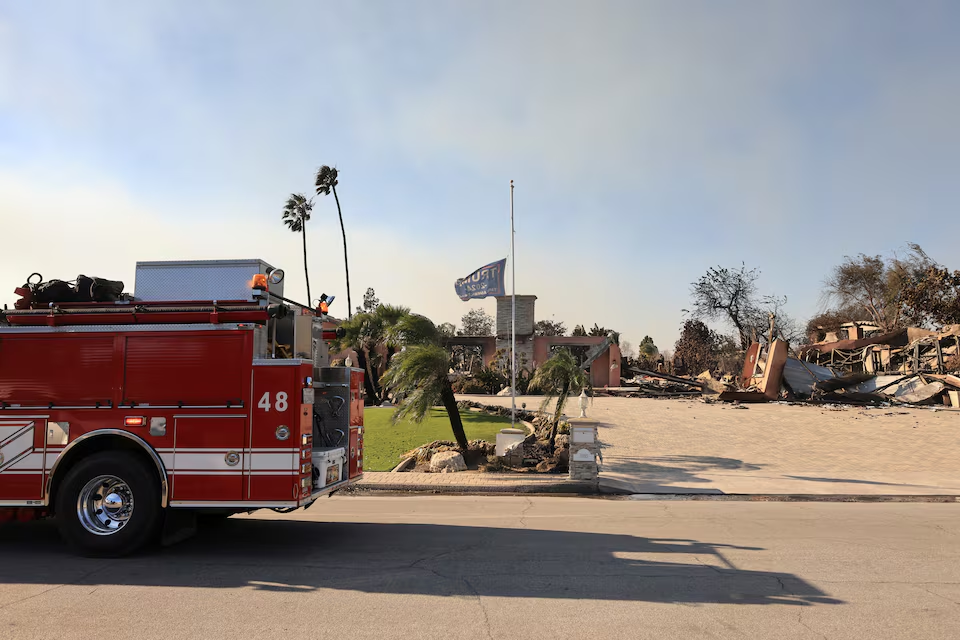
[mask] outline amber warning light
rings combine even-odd
[[[125,427],[141,427],[145,425],[145,417],[125,417],[124,422]]]
[[[266,291],[268,287],[267,286],[267,278],[266,274],[256,274],[247,282],[251,289],[257,290]]]

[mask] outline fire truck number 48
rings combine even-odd
[[[276,393],[274,407],[277,412],[283,412],[287,410],[288,406],[288,394],[283,391]],[[267,412],[271,410],[270,393],[266,391],[263,395],[257,405],[260,408]]]

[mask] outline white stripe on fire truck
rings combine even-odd
[[[32,430],[34,423],[31,421],[20,421],[16,422],[0,422],[0,448],[6,445],[8,441],[13,439],[19,435],[25,430],[28,429]]]
[[[32,451],[34,438],[33,429],[32,425],[28,428],[21,431],[19,435],[14,438],[10,439],[0,447],[0,453],[5,463],[0,463],[0,469],[11,465],[12,462],[24,454]]]
[[[293,470],[299,463],[300,455],[299,451],[291,453],[252,453],[250,467],[251,471],[273,470],[276,469]]]
[[[42,471],[41,467],[43,458],[43,453],[30,453],[21,458],[16,462],[10,465],[10,470],[25,470]]]
[[[231,466],[226,463],[225,457],[232,450],[223,450],[223,451],[207,453],[199,453],[178,451],[172,456],[173,462],[172,468],[176,471],[185,470],[216,470],[218,469],[236,471],[242,471],[242,464],[243,453],[237,452],[241,459],[236,465]]]
[[[178,470],[171,473],[174,477],[181,476],[223,476],[242,475],[243,471],[239,469],[217,470],[209,469],[203,470]]]
[[[246,453],[299,453],[299,447],[295,448],[248,448],[238,449],[227,447],[205,448],[187,448],[182,447],[178,448],[159,448],[155,449],[159,454],[188,453],[210,453],[234,451]]]
[[[161,453],[161,459],[168,472],[178,472],[186,470],[218,470],[241,471],[245,468],[254,471],[290,471],[296,468],[299,463],[300,452],[270,453],[251,453],[236,452],[245,458],[249,456],[249,465],[244,466],[239,464],[232,467],[226,464],[224,458],[232,450],[221,450],[199,453],[192,449],[187,451],[179,451],[175,453]]]
[[[233,469],[229,470],[178,470],[170,473],[174,476],[222,476],[239,475],[244,474],[254,476],[271,476],[292,477],[295,471],[290,468],[281,470],[254,471],[253,472]]]
[[[11,469],[33,471],[38,471],[49,470],[62,451],[61,449],[50,451],[48,450],[45,454],[41,452],[32,452],[21,458],[9,467]],[[44,456],[46,459],[46,465],[42,467]]]

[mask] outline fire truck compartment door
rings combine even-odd
[[[172,499],[176,501],[201,501],[205,503],[242,500],[244,496],[245,443],[247,424],[246,416],[175,416],[175,450],[173,454],[173,470]]]
[[[0,419],[0,501],[37,500],[42,497],[43,477],[43,445],[37,446],[38,435],[42,437],[45,429],[45,421],[32,419]]]

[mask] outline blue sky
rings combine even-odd
[[[494,300],[463,303],[454,295],[453,280],[508,253],[508,180],[516,180],[518,293],[538,294],[538,317],[617,328],[634,345],[647,333],[666,349],[676,340],[691,281],[714,265],[760,267],[762,292],[788,296],[788,311],[803,320],[818,310],[820,285],[829,268],[849,253],[889,254],[913,240],[946,265],[960,269],[960,179],[960,39],[960,5],[952,2],[865,2],[199,2],[4,2],[0,6],[0,303],[13,303],[13,290],[33,271],[70,280],[79,272],[132,281],[136,260],[261,257],[288,270],[288,292],[302,296],[300,239],[280,226],[280,210],[289,192],[309,192],[318,165],[336,164],[349,242],[354,305],[370,285],[384,301],[406,304],[436,320],[456,322],[471,307],[494,311]],[[312,285],[345,300],[339,230],[332,198],[319,200],[308,233]]]

